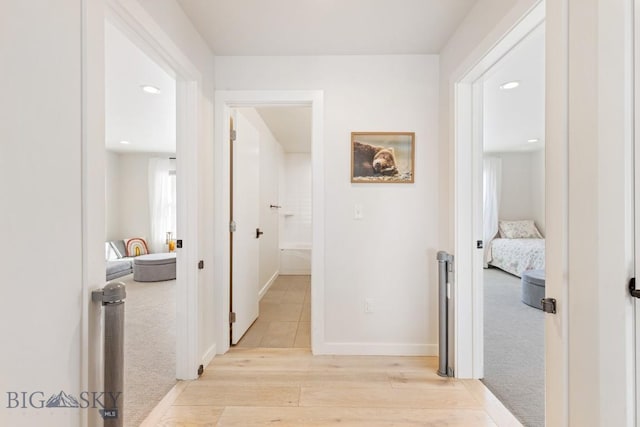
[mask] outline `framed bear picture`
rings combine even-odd
[[[351,132],[351,183],[414,183],[414,157],[415,133],[411,132]]]

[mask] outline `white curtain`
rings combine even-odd
[[[485,157],[483,164],[483,228],[484,254],[485,268],[490,258],[490,243],[498,232],[499,211],[501,187],[502,166],[500,158],[492,157]]]
[[[150,235],[148,241],[151,253],[166,252],[168,249],[166,240],[167,232],[173,232],[175,237],[176,224],[175,201],[175,185],[173,181],[176,177],[170,175],[170,160],[166,158],[151,157],[149,161],[148,175],[149,195],[150,225]]]

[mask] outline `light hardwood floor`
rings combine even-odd
[[[518,422],[479,381],[446,379],[437,376],[437,359],[432,357],[326,356],[313,356],[308,349],[275,349],[235,347],[226,354],[215,358],[198,381],[179,382],[142,425],[147,426],[240,426],[244,427],[269,425],[288,426],[318,426],[331,425],[372,427],[381,426],[521,426]]]
[[[259,314],[258,318],[245,334],[237,345],[239,347],[288,348],[310,348],[310,276],[306,275],[298,276],[279,276],[260,301]]]

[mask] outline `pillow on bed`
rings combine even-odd
[[[542,238],[542,236],[536,227],[533,220],[521,220],[517,221],[499,221],[499,234],[501,238],[517,239],[522,238]]]

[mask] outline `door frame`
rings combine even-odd
[[[199,246],[198,239],[198,143],[200,135],[201,121],[199,114],[200,93],[203,86],[202,77],[197,69],[139,3],[123,0],[106,0],[103,18],[117,26],[131,41],[176,79],[176,112],[177,116],[176,155],[176,166],[178,171],[177,190],[177,226],[181,239],[186,243],[179,251],[176,266],[178,279],[176,283],[176,378],[182,380],[197,379],[197,369],[202,362],[198,354],[199,344],[199,317],[197,259]],[[88,189],[104,188],[104,171],[100,173],[86,177]],[[104,135],[100,141],[104,150]],[[101,257],[105,256],[101,248]]]
[[[229,315],[230,309],[230,255],[228,251],[230,242],[229,229],[230,219],[230,148],[228,143],[230,110],[234,108],[274,106],[310,106],[312,117],[312,133],[311,137],[312,157],[312,258],[311,295],[311,347],[313,354],[326,354],[324,335],[324,271],[325,225],[324,201],[323,90],[303,91],[280,90],[260,91],[248,91],[220,90],[215,93],[215,140],[214,211],[222,214],[215,220],[214,235],[215,248],[214,255],[216,262],[214,274],[215,282],[214,296],[216,301],[216,332],[217,350],[220,355],[226,353],[230,347]]]
[[[483,373],[483,265],[483,249],[477,249],[475,242],[483,239],[482,200],[483,139],[482,116],[482,77],[505,55],[516,46],[532,31],[544,24],[545,15],[544,2],[540,1],[531,9],[474,65],[454,84],[455,141],[454,150],[455,183],[454,234],[454,249],[456,268],[453,291],[454,333],[454,350],[453,365],[456,378],[483,378]]]
[[[454,333],[454,350],[453,361],[456,378],[482,378],[484,373],[484,350],[483,251],[476,248],[475,240],[483,240],[482,201],[483,136],[482,121],[482,86],[479,80],[507,53],[517,45],[532,31],[541,25],[565,28],[566,11],[560,3],[552,6],[561,8],[547,14],[545,0],[539,0],[502,34],[498,42],[485,52],[454,84],[454,166],[455,170],[454,251],[456,258],[456,272],[453,289]],[[568,216],[566,205],[568,186],[567,163],[567,86],[565,65],[568,55],[566,41],[559,42],[546,34],[545,38],[546,110],[546,142],[545,159],[545,180],[556,185],[545,184],[546,227],[547,231],[546,249],[546,293],[558,298],[559,308],[557,315],[545,316],[545,417],[547,425],[568,425],[569,413],[569,348],[568,333],[569,311],[561,307],[568,304],[567,268]]]
[[[640,95],[640,0],[633,0],[633,74],[632,78],[634,83],[633,104],[633,123],[634,128],[633,141],[633,167],[634,181],[633,185],[634,189],[634,207],[634,243],[634,269],[633,274],[636,279],[636,289],[640,279],[638,276],[638,267],[640,267],[640,197],[637,196],[640,194],[640,130]],[[634,332],[635,370],[634,398],[635,412],[634,417],[636,426],[640,426],[640,299],[633,299]]]

